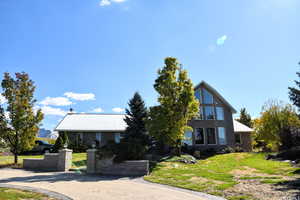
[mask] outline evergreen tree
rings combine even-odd
[[[66,132],[61,132],[63,133],[59,133],[59,135],[55,142],[53,149],[54,152],[58,152],[59,150],[64,148],[65,144],[67,147],[69,143],[69,140]]]
[[[158,71],[158,77],[155,81],[154,87],[159,95],[158,99],[159,105],[150,108],[150,112],[149,131],[152,136],[163,144],[166,144],[176,149],[176,154],[180,155],[181,140],[183,139],[185,130],[191,128],[187,126],[188,121],[199,114],[199,102],[194,95],[194,89],[192,81],[188,77],[187,70],[182,70],[176,58],[169,57],[165,59],[165,66]]]
[[[253,125],[252,120],[250,114],[247,113],[246,108],[243,108],[240,110],[240,114],[239,119],[236,120],[243,124],[249,127],[253,127]]]
[[[295,80],[296,87],[288,87],[289,91],[289,97],[290,99],[293,103],[298,109],[299,112],[300,110],[300,81]],[[300,72],[296,72],[296,73],[298,77],[299,79],[300,77]],[[300,66],[300,63],[299,64]]]
[[[149,138],[146,132],[146,121],[148,116],[148,112],[144,102],[142,98],[138,92],[136,92],[133,97],[128,103],[129,109],[126,108],[126,116],[124,120],[126,122],[127,126],[127,127],[124,134],[124,140],[137,139],[144,145],[147,145],[149,142]]]
[[[7,143],[10,148],[10,150],[14,155],[14,159],[15,165],[18,161],[18,155],[22,152],[29,150],[34,146],[35,138],[38,132],[40,123],[43,119],[43,115],[40,109],[34,112],[34,105],[36,101],[34,98],[34,93],[35,89],[34,82],[29,78],[28,74],[24,73],[15,73],[16,79],[12,78],[9,73],[4,73],[4,78],[2,81],[2,87],[3,91],[2,95],[7,99],[7,106],[0,106],[0,140],[3,139]]]

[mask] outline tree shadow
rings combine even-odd
[[[52,183],[69,181],[88,182],[111,181],[114,180],[129,180],[138,179],[141,177],[137,177],[131,176],[133,177],[123,176],[104,176],[97,174],[91,174],[71,172],[54,172],[45,174],[44,172],[31,172],[35,175],[30,176],[16,177],[12,177],[8,178],[0,179],[0,183],[21,182],[31,183],[38,182],[45,182]]]
[[[288,192],[288,190],[291,194],[292,192],[293,198],[298,199],[300,199],[300,177],[298,176],[297,178],[290,180],[286,180],[278,182],[280,183],[275,184],[276,188],[276,190],[284,192]],[[300,174],[300,169],[298,169],[294,171],[293,174],[298,175],[296,174]]]

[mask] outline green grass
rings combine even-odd
[[[42,194],[26,191],[14,189],[6,188],[0,188],[0,200],[24,200],[28,199],[33,200],[54,200],[53,198],[49,198],[46,196]]]
[[[230,154],[217,155],[204,160],[200,160],[195,164],[185,164],[177,162],[171,162],[179,159],[177,158],[172,158],[159,163],[154,167],[152,172],[149,176],[145,176],[145,180],[158,183],[165,184],[197,191],[200,191],[212,194],[223,194],[223,191],[236,185],[239,181],[237,177],[240,170],[245,171],[250,170],[255,171],[256,176],[243,175],[240,179],[262,179],[262,182],[269,183],[277,183],[281,181],[280,175],[287,176],[292,176],[293,172],[297,170],[297,168],[292,168],[289,163],[266,160],[264,158],[265,154],[249,153],[232,153]],[[251,199],[251,194],[246,194],[242,196],[228,196],[232,199]],[[274,175],[270,178],[263,174]]]
[[[86,153],[73,153],[72,156],[72,168],[82,168],[86,167]],[[0,167],[8,165],[13,164],[14,160],[14,157],[12,156],[0,156]],[[23,162],[23,159],[30,158],[43,158],[43,155],[27,155],[25,156],[19,156],[19,159],[18,164],[20,164],[20,166]]]

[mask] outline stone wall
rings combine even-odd
[[[97,173],[104,175],[128,176],[143,176],[149,174],[149,161],[147,160],[141,160],[125,161],[121,163],[113,163],[113,158],[98,160],[96,154],[97,150],[95,149],[90,149],[86,152],[88,153],[87,158],[87,172],[92,174]]]
[[[47,153],[45,154],[43,159],[24,159],[23,162],[23,168],[25,169],[43,171],[67,171],[71,168],[72,160],[72,150],[67,149],[63,149],[58,152],[60,153]]]

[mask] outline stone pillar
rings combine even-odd
[[[96,154],[97,150],[95,149],[88,149],[87,152],[87,173],[91,174],[96,173]]]
[[[57,166],[57,170],[60,171],[67,171],[71,168],[72,164],[72,150],[68,149],[61,149],[63,150],[59,150],[58,161]]]

